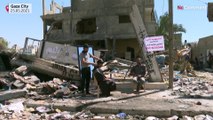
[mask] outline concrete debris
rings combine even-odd
[[[10,111],[17,112],[21,113],[19,112],[24,111],[24,109],[23,102],[18,102],[16,103],[11,103],[8,107],[9,112]]]
[[[161,120],[159,118],[152,116],[150,116],[145,119],[146,120]]]
[[[204,115],[198,115],[193,117],[195,118],[193,119],[198,120],[205,120],[206,116]]]
[[[16,88],[21,89],[25,87],[25,84],[19,80],[16,80],[13,84]]]
[[[40,106],[35,109],[40,113],[47,113],[51,111],[51,109],[44,106]]]
[[[63,112],[62,112],[51,115],[50,114],[50,118],[49,116],[50,120],[60,119],[67,120],[71,120],[73,117],[69,112],[65,111]]]
[[[27,71],[27,66],[23,65],[24,66],[21,66],[15,69],[15,73],[19,75],[24,75]]]
[[[179,117],[175,115],[176,116],[173,116],[166,119],[168,120],[178,120],[179,118]]]
[[[88,108],[84,106],[89,101],[93,101],[90,99],[96,99],[96,96],[89,97],[87,96],[82,97],[78,90],[78,83],[73,82],[73,80],[79,80],[79,73],[78,68],[68,67],[55,63],[49,61],[45,61],[40,59],[30,60],[30,65],[39,65],[41,68],[43,63],[47,67],[51,67],[54,69],[53,72],[49,73],[50,69],[46,70],[43,74],[47,75],[51,74],[53,77],[47,80],[43,80],[40,76],[34,73],[35,68],[37,72],[36,66],[30,67],[26,65],[21,66],[12,71],[0,76],[0,87],[3,92],[0,92],[0,101],[2,102],[0,105],[0,119],[50,119],[48,120],[63,119],[72,120],[76,119],[101,120],[107,119],[111,120],[116,119],[144,120],[176,120],[180,119],[185,120],[213,120],[212,116],[206,113],[202,113],[201,115],[192,116],[186,115],[177,115],[168,113],[170,117],[164,118],[157,116],[151,116],[149,110],[146,115],[136,115],[138,114],[129,115],[123,111],[115,112],[111,114],[103,115],[98,115],[100,114],[90,112],[90,110],[85,110],[83,107]],[[213,80],[212,82],[213,75],[212,73],[202,72],[196,72],[196,77],[190,74],[186,75],[182,74],[178,71],[174,71],[174,87],[171,93],[172,96],[177,96],[183,98],[213,98]],[[123,84],[116,84],[121,87],[126,90],[129,83],[125,86],[123,81],[129,81],[133,79],[128,76],[129,68],[136,63],[130,61],[117,58],[114,60],[105,62],[104,65],[105,65],[103,69],[107,69],[110,71],[105,73],[106,76],[115,79],[116,83],[120,82]],[[35,101],[40,104],[36,106],[26,106],[25,102],[17,102],[11,103],[6,101],[13,99],[18,98],[21,97],[26,98],[24,100]],[[160,69],[162,76],[164,80],[163,84],[167,84],[168,78],[168,66],[165,65],[164,60],[162,61],[159,57],[159,62],[163,64]],[[190,103],[193,106],[202,107],[205,103],[201,100],[196,100]],[[180,104],[181,111],[191,106],[187,104]],[[152,84],[146,84],[145,88],[154,86],[153,89],[157,86],[156,82]],[[79,107],[73,107],[74,110],[70,110],[73,104]],[[108,98],[113,103],[114,99],[118,98]],[[65,101],[64,103],[60,103],[55,100]],[[66,102],[67,99],[74,100],[71,102]],[[126,98],[122,100],[128,101],[131,98]],[[88,105],[94,104],[99,102],[92,102]],[[73,79],[65,79],[71,76]],[[123,93],[119,93],[119,97],[123,95]],[[167,97],[167,95],[163,95],[165,100]],[[137,109],[132,108],[132,112]],[[78,104],[80,103],[84,104],[82,106]],[[123,105],[127,104],[123,101]],[[121,102],[118,99],[117,103]],[[36,64],[31,64],[34,62]],[[145,95],[147,93],[144,91]],[[81,110],[81,112],[77,112]]]
[[[212,85],[213,81],[211,79],[213,76],[213,75],[209,74],[206,78],[198,77],[187,77],[183,75],[177,74],[176,72],[175,78],[178,80],[174,81],[174,87],[172,95],[179,95],[183,97],[198,98],[212,98],[213,96],[213,87]],[[200,104],[202,103],[197,103]]]
[[[184,115],[186,116],[183,116],[183,120],[194,120],[193,117],[188,116]]]
[[[58,90],[54,92],[54,97],[59,98],[63,98],[63,96],[69,95],[71,92],[69,88],[68,87],[64,87],[64,88]]]
[[[23,97],[25,96],[27,92],[25,91],[27,90],[21,90],[23,89],[19,90],[9,90],[1,92],[0,93],[0,102],[7,100],[18,98]]]
[[[121,119],[136,120],[166,120],[164,119],[171,120],[175,120],[179,119],[188,120],[213,120],[213,118],[211,115],[205,114],[207,115],[202,114],[194,116],[189,116],[185,115],[181,117],[179,114],[179,117],[176,115],[166,118],[161,117],[161,118],[153,116],[135,115],[129,115],[123,112],[121,112],[117,114],[95,114],[86,109],[76,113],[75,112],[63,111],[59,110],[61,109],[57,109],[52,105],[48,106],[50,107],[44,106],[41,105],[41,106],[34,108],[30,107],[28,108],[24,108],[24,105],[20,102],[10,103],[7,105],[8,103],[5,102],[5,104],[1,104],[0,107],[0,118],[3,119],[44,119],[53,120],[57,119],[76,120],[101,120],[106,120],[104,119],[113,120]]]

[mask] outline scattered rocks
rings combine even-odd
[[[201,105],[203,104],[199,101],[195,104],[197,105]]]
[[[213,88],[211,79],[213,76],[212,74],[205,75],[207,73],[203,73],[206,77],[186,77],[186,76],[176,73],[175,77],[176,76],[178,76],[178,81],[174,82],[174,87],[172,95],[183,96],[181,97],[198,98],[209,98],[213,97],[213,93],[211,92]],[[199,73],[199,76],[200,76],[203,74],[201,73]]]

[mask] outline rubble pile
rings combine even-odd
[[[53,106],[46,106],[41,104],[35,107],[25,107],[26,100],[33,100],[37,101],[41,100],[50,101],[54,103],[53,100],[56,99],[74,98],[74,99],[79,101],[83,100],[76,97],[81,94],[78,91],[77,85],[71,81],[57,78],[53,78],[46,81],[43,80],[37,76],[26,66],[20,66],[2,77],[0,77],[0,87],[2,91],[7,91],[13,89],[23,89],[27,91],[24,100],[20,101],[11,101],[9,100],[1,101],[0,106],[0,119],[24,119],[40,119],[46,120],[65,119],[69,120],[80,119],[101,120],[107,119],[111,120],[115,119],[144,120],[162,120],[166,119],[171,120],[176,120],[180,119],[189,120],[193,119],[198,120],[213,120],[213,117],[209,115],[185,116],[174,116],[167,118],[159,118],[152,116],[131,115],[121,112],[117,114],[107,115],[99,115],[92,113],[88,110],[84,110],[76,113],[68,111],[63,111]],[[174,75],[174,88],[172,92],[172,95],[184,97],[195,98],[205,98],[203,97],[212,98],[213,96],[213,74],[205,72],[196,72],[196,77],[190,77],[186,75],[181,74],[176,71]],[[106,76],[111,77],[117,80],[126,80],[128,76],[129,68],[135,63],[130,61],[125,61],[121,59],[116,59],[105,63],[105,69],[109,69],[111,71],[106,72]],[[161,71],[164,81],[167,81],[169,74],[168,67],[161,67]]]
[[[71,96],[77,92],[78,88],[75,84],[70,82],[71,81],[62,80],[58,78],[53,78],[52,80],[46,81],[47,82],[41,80],[29,70],[28,69],[26,66],[21,66],[19,67],[2,78],[0,78],[0,85],[3,90],[20,89],[24,89],[29,92],[26,94],[33,99],[39,99],[43,99],[47,97],[43,97],[44,95],[58,98],[62,98],[65,96]]]
[[[175,78],[174,87],[172,95],[176,95],[184,97],[197,98],[213,98],[213,82],[212,77],[213,79],[213,74],[211,73],[207,74],[205,71],[205,73],[200,72],[196,72],[196,74],[199,76],[195,77],[190,77],[180,74],[176,73]]]
[[[34,85],[34,86],[40,82],[40,79],[36,76],[31,73],[27,68],[26,66],[21,66],[19,67],[5,76],[0,78],[1,87],[4,89],[8,89],[10,90],[11,88],[16,89],[22,89],[27,85]]]
[[[24,107],[23,103],[19,101],[19,102],[12,103],[8,103],[5,105],[1,104],[0,107],[0,119],[3,120],[19,119],[24,120],[32,120],[36,119],[43,120],[88,120],[119,120],[117,119],[126,120],[166,120],[164,119],[171,120],[176,120],[180,119],[187,120],[213,120],[213,116],[206,114],[202,114],[194,116],[186,116],[188,115],[180,116],[176,116],[176,115],[166,118],[159,118],[154,116],[134,115],[129,115],[123,112],[121,112],[117,114],[105,114],[99,115],[92,113],[88,110],[84,110],[76,113],[67,111],[62,111],[58,109],[48,108],[44,106],[40,106],[35,108],[24,108]]]

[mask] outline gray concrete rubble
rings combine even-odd
[[[0,100],[1,102],[4,101],[17,98],[24,97],[26,95],[27,91],[25,90],[10,90],[6,91],[0,92]]]
[[[66,65],[47,60],[40,58],[35,58],[37,57],[21,54],[20,54],[16,56],[11,60],[11,64],[16,66],[20,66],[24,65],[28,66],[28,68],[34,71],[44,74],[54,77],[58,77],[68,79],[74,80],[78,80],[80,79],[79,75],[79,71],[78,67],[77,67],[73,65]],[[23,67],[22,69],[24,69]]]
[[[164,82],[150,82],[148,78],[143,89],[139,93],[135,92],[136,85],[131,76],[128,76],[129,68],[136,63],[126,60],[116,58],[115,60],[107,61],[102,69],[107,69],[111,71],[105,72],[105,76],[113,78],[117,85],[117,91],[111,92],[111,97],[105,97],[97,98],[97,87],[92,80],[91,83],[91,95],[82,95],[78,90],[78,82],[75,81],[53,76],[47,80],[36,74],[33,67],[26,65],[22,65],[11,71],[1,72],[0,77],[1,88],[0,97],[1,104],[0,105],[0,119],[69,119],[67,120],[76,119],[90,119],[94,120],[109,119],[130,119],[134,120],[138,119],[153,120],[158,120],[162,119],[175,120],[179,119],[188,120],[194,119],[195,120],[212,120],[213,112],[213,105],[212,101],[213,91],[213,84],[212,80],[213,76],[212,72],[195,71],[196,77],[180,74],[179,71],[174,71],[174,89],[167,89],[168,85],[168,67],[162,67],[161,72]],[[50,70],[48,70],[43,73],[45,74]],[[15,62],[20,61],[20,58]]]

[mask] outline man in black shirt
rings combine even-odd
[[[139,91],[142,86],[143,83],[144,85],[145,81],[145,77],[147,74],[146,66],[143,64],[142,65],[142,61],[140,57],[139,56],[136,60],[137,65],[136,63],[135,67],[134,65],[130,71],[130,74],[129,75],[136,77],[137,85],[136,91],[139,92]]]
[[[101,68],[103,64],[103,60],[98,60],[97,63],[97,68],[95,68],[94,72],[94,76],[96,79],[101,90],[102,96],[110,96],[110,91],[112,91],[116,89],[116,85],[114,81],[106,77],[103,72],[100,68]]]

